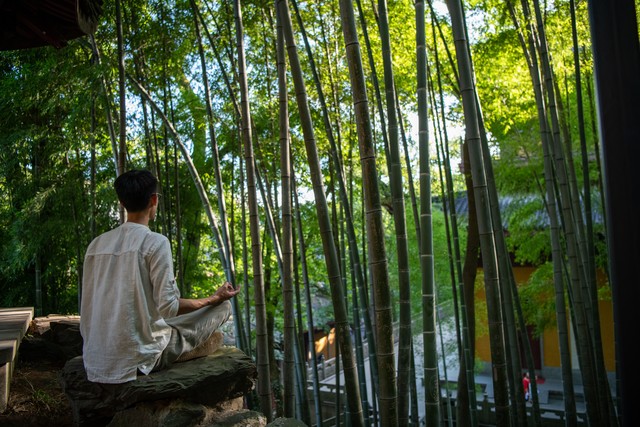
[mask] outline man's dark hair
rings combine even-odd
[[[157,192],[158,182],[157,178],[150,172],[146,170],[130,170],[118,176],[113,184],[119,200],[128,212],[139,212],[144,210],[148,205],[152,195]]]

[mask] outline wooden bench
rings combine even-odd
[[[7,406],[9,394],[9,389],[17,355],[20,344],[28,329],[33,318],[34,312],[33,307],[22,307],[20,308],[0,308],[0,412],[4,412]]]

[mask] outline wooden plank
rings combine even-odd
[[[0,330],[0,340],[10,340],[21,341],[22,336],[19,330],[12,329],[10,330]]]
[[[16,355],[17,351],[17,342],[14,340],[8,339],[10,340],[0,340],[0,364],[7,363],[13,361]]]
[[[33,314],[34,312],[34,308],[32,307],[12,307],[8,308],[4,307],[5,308],[0,308],[0,314],[3,313],[8,313],[25,312],[29,312]]]
[[[0,367],[0,413],[4,412],[6,409],[8,401],[10,378],[9,372],[10,364],[2,364]]]
[[[34,311],[33,307],[18,307],[16,308],[0,308],[0,412],[4,412],[7,406],[9,394],[9,389],[16,357],[20,343],[27,331],[33,318]]]
[[[6,373],[7,377],[7,381],[10,383],[13,372],[14,360],[21,342],[22,336],[21,331],[14,330],[10,330],[4,331],[0,330],[0,341],[6,341],[13,342],[15,346],[15,351],[10,361],[2,362],[3,366],[7,366]]]
[[[15,329],[20,331],[20,337],[25,335],[33,318],[33,308],[16,308],[12,309],[2,308],[0,311],[0,330],[6,330]]]

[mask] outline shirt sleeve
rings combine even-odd
[[[150,278],[153,291],[153,297],[159,313],[165,318],[175,317],[178,313],[180,293],[174,276],[172,255],[169,240],[164,236],[160,236],[160,242],[156,249],[150,255],[149,265],[150,269]]]

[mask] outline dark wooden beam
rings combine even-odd
[[[68,41],[94,32],[97,27],[102,11],[102,0],[34,0],[6,1],[0,0],[0,50],[10,50],[25,49],[49,45],[58,48],[64,47]]]
[[[619,399],[623,426],[640,426],[640,413],[635,406],[638,380],[638,361],[640,357],[637,340],[638,306],[640,283],[638,268],[640,257],[640,179],[638,173],[638,162],[640,158],[640,49],[634,0],[588,0],[595,71],[595,84],[598,102],[597,106],[604,173],[610,270],[613,298],[616,344],[616,355]]]

